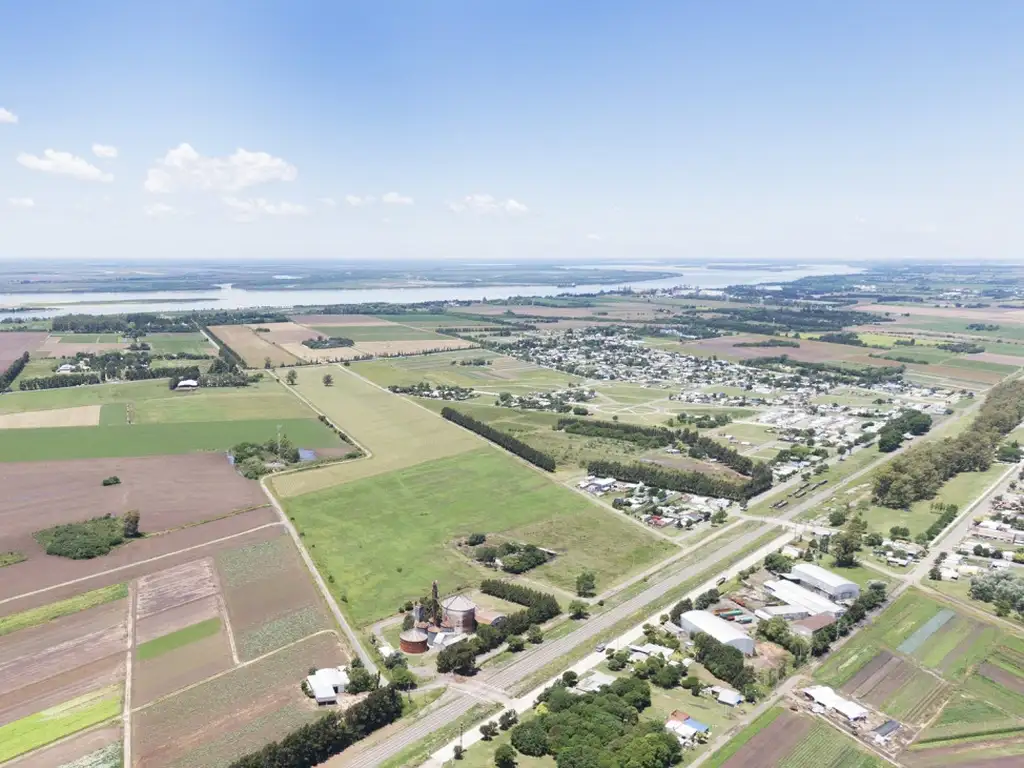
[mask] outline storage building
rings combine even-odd
[[[754,653],[754,640],[735,625],[708,612],[695,610],[681,614],[679,621],[680,627],[692,636],[702,631],[722,643],[736,648],[748,656]]]
[[[845,716],[850,722],[866,718],[869,711],[855,703],[840,696],[831,688],[827,686],[813,686],[802,691],[806,696],[826,709],[836,711]]]
[[[474,603],[463,595],[455,595],[442,600],[442,607],[443,623],[450,627],[455,633],[472,633],[475,629],[475,615],[476,607]]]
[[[793,605],[805,609],[809,615],[828,614],[839,617],[844,612],[844,608],[821,595],[811,591],[793,582],[784,580],[766,581],[764,586],[772,595],[788,605]]]
[[[425,653],[428,649],[428,633],[415,627],[405,631],[400,634],[400,647],[402,652],[409,654],[420,654]]]
[[[854,582],[815,564],[800,563],[793,566],[789,576],[804,585],[828,595],[832,600],[853,600],[860,596],[860,587]]]

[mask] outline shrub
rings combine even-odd
[[[120,484],[122,482],[118,476],[111,476],[102,480],[101,485],[104,486],[111,486]]]
[[[35,537],[45,548],[47,554],[75,559],[90,559],[107,554],[124,541],[124,525],[120,519],[108,515],[83,522],[59,525],[36,533]]]

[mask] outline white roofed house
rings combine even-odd
[[[724,644],[736,648],[749,657],[754,654],[755,646],[754,640],[734,624],[708,612],[695,610],[681,614],[678,625],[690,635],[703,632]]]
[[[860,587],[854,582],[817,565],[808,563],[799,563],[792,566],[789,576],[799,581],[803,586],[812,588],[826,594],[833,600],[853,600],[860,596]]]

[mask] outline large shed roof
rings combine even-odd
[[[749,635],[739,629],[736,625],[706,611],[692,610],[681,615],[689,624],[706,633],[720,642],[727,643],[732,640],[749,639]]]
[[[845,577],[823,568],[815,564],[805,563],[794,564],[791,570],[791,575],[800,578],[808,578],[816,580],[835,588],[842,587],[856,586],[856,584]]]
[[[838,616],[844,612],[843,608],[830,600],[795,583],[783,580],[765,582],[765,588],[771,592],[774,596],[788,604],[799,606],[814,615],[825,613]]]

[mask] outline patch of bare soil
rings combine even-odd
[[[161,655],[155,658],[135,662],[132,679],[132,701],[134,706],[141,706],[195,683],[211,677],[233,666],[229,642],[223,626],[219,633]]]
[[[203,558],[139,578],[137,585],[138,589],[136,615],[141,619],[186,603],[215,595],[217,591],[214,576],[212,562],[207,558]]]
[[[4,332],[0,333],[0,371],[4,371],[25,352],[32,353],[39,348],[47,338],[48,334],[44,332]]]
[[[136,621],[135,637],[137,645],[203,621],[219,616],[219,607],[216,595],[210,595],[154,614]]]
[[[987,662],[980,665],[978,669],[978,673],[1003,687],[1008,689],[1019,695],[1024,695],[1024,678],[1016,675],[996,665]]]
[[[237,633],[262,625],[276,617],[296,610],[304,606],[318,603],[319,597],[306,571],[297,564],[283,571],[275,571],[273,578],[262,579],[234,588],[228,588],[224,594],[233,629]]]
[[[881,651],[863,667],[845,684],[841,687],[841,691],[856,695],[856,692],[863,687],[870,689],[873,685],[873,679],[882,668],[895,657],[887,651]]]
[[[0,695],[0,725],[6,724],[46,709],[60,705],[72,699],[122,681],[125,677],[125,653],[121,650],[107,657],[88,663],[69,668],[60,675]]]

